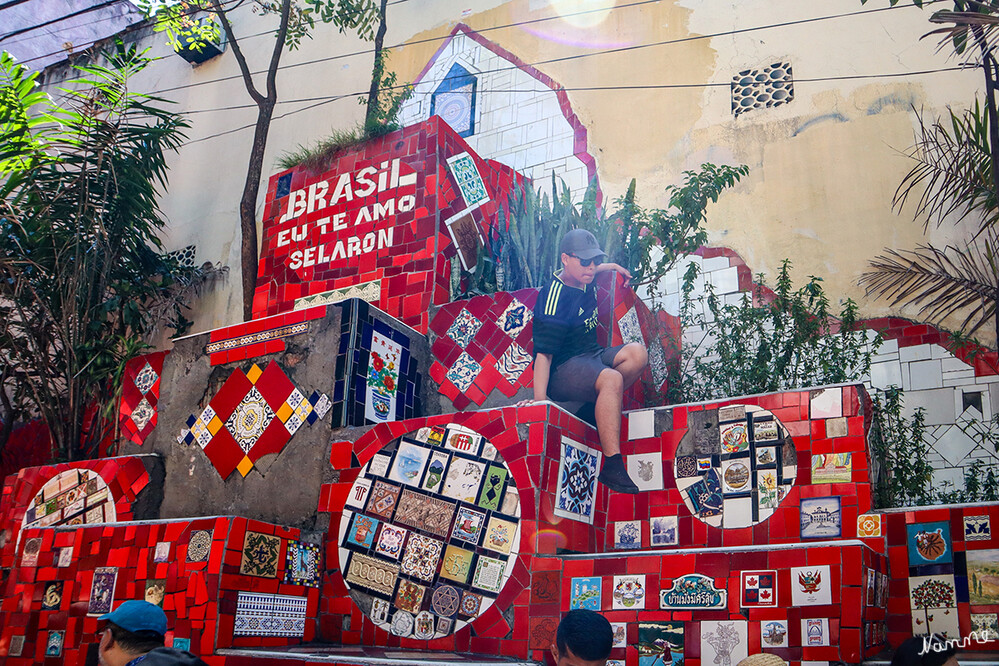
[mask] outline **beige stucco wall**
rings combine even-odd
[[[615,4],[611,1],[530,0],[454,2],[415,0],[390,5],[387,45],[425,41],[394,48],[391,63],[401,82],[414,79],[459,20],[566,86],[574,110],[585,125],[603,189],[612,200],[636,177],[643,205],[665,206],[664,187],[704,161],[749,164],[752,173],[709,210],[710,242],[736,249],[755,271],[773,272],[785,256],[795,262],[798,277],[822,275],[833,301],[855,298],[867,317],[889,313],[886,303],[867,300],[855,283],[867,260],[883,247],[910,248],[923,240],[922,225],[890,210],[891,195],[909,166],[900,153],[912,140],[915,106],[938,114],[947,104],[964,105],[979,87],[978,74],[950,72],[892,78],[808,81],[812,79],[903,73],[953,66],[932,39],[919,40],[930,28],[927,12],[902,4],[886,12],[887,0],[862,5],[856,0],[803,3],[793,0],[662,0],[576,16],[558,17]],[[160,91],[190,114],[190,143],[171,159],[171,183],[162,205],[170,225],[165,239],[170,250],[196,242],[199,261],[221,262],[232,268],[228,286],[207,296],[195,309],[196,331],[232,323],[240,318],[238,206],[252,133],[255,111],[242,85],[231,53],[194,69],[166,50],[158,34],[144,40],[166,58],[146,72],[136,86]],[[367,89],[371,61],[370,46],[323,25],[298,51],[285,54],[278,84],[281,101],[272,124],[259,200],[262,205],[267,179],[283,152],[359,122],[362,111],[354,95]],[[788,60],[794,68],[795,100],[790,104],[733,117],[728,83],[736,71]],[[273,43],[264,33],[274,21],[245,13],[234,18],[254,71],[263,68]],[[840,14],[849,16],[723,35],[719,33]],[[946,226],[929,234],[937,243],[960,238],[961,232]],[[579,90],[585,87],[623,87],[632,89]]]

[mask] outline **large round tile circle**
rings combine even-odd
[[[512,572],[519,546],[521,512],[518,491],[506,465],[496,448],[477,432],[452,424],[421,429],[388,443],[363,466],[350,491],[339,527],[340,565],[352,597],[366,616],[385,630],[402,637],[429,639],[451,635],[484,612],[494,601]]]
[[[793,441],[784,425],[769,411],[756,406],[733,405],[714,409],[688,412],[688,429],[678,446],[674,466],[676,482],[684,502],[693,515],[709,525],[722,528],[747,528],[768,519],[790,491],[797,473],[797,458]]]

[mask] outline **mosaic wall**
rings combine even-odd
[[[962,488],[965,474],[973,464],[999,465],[999,453],[968,435],[964,430],[991,420],[999,411],[999,356],[997,352],[968,345],[954,351],[951,336],[935,327],[898,318],[888,317],[860,321],[860,325],[881,333],[885,340],[873,358],[867,385],[880,389],[893,385],[904,389],[904,408],[907,415],[919,408],[924,409],[925,436],[928,446],[927,458],[933,467],[933,486],[940,487],[948,483]],[[744,293],[755,290],[752,269],[734,252],[726,248],[701,248],[698,253],[681,259],[659,284],[664,295],[655,295],[641,289],[639,295],[649,303],[670,313],[679,313],[681,279],[691,263],[695,264],[702,275],[695,281],[692,296],[696,298],[705,294],[705,286],[710,285],[722,304],[738,304]],[[695,344],[703,335],[703,330],[693,329],[684,333],[683,344]]]
[[[339,564],[354,601],[375,625],[399,637],[423,639],[443,638],[457,632],[489,609],[511,575],[519,548],[520,497],[503,459],[492,444],[476,432],[457,425],[427,427],[391,442],[363,466],[351,489],[339,522]]]
[[[0,611],[0,654],[6,655],[6,664],[50,663],[45,657],[60,658],[52,663],[84,663],[88,647],[96,641],[97,617],[129,599],[144,599],[161,606],[169,619],[166,644],[210,656],[217,648],[279,646],[313,639],[321,570],[320,551],[315,545],[301,543],[299,531],[241,518],[219,517],[168,521],[148,521],[141,524],[25,530],[23,546],[7,583]],[[225,660],[208,658],[219,665]]]
[[[1,529],[8,536],[0,552],[0,568],[9,569],[15,564],[15,551],[22,539],[21,529],[132,520],[134,516],[133,508],[139,496],[151,481],[147,465],[151,468],[158,465],[154,458],[147,456],[123,456],[98,460],[25,468],[5,479],[2,501],[3,511]],[[154,507],[159,502],[147,502],[147,509]],[[139,518],[151,518],[150,514]]]
[[[306,424],[311,425],[325,417],[331,406],[328,396],[315,390],[308,396],[295,387],[275,361],[271,361],[264,369],[255,363],[245,372],[237,366],[201,413],[188,416],[185,429],[176,437],[179,444],[199,446],[223,480],[227,479],[233,471],[237,471],[245,478],[260,458],[268,454],[278,454],[297,431]]]
[[[519,392],[533,387],[533,310],[537,297],[538,289],[525,289],[515,292],[502,292],[449,303],[438,310],[430,323],[431,349],[434,359],[429,373],[441,393],[459,410],[474,405],[505,404]],[[597,296],[600,319],[597,339],[607,346],[638,342],[646,346],[650,356],[650,367],[643,378],[628,391],[625,397],[625,408],[632,408],[659,402],[657,394],[665,389],[668,355],[663,340],[673,328],[673,320],[656,318],[635,295],[631,289],[623,287],[621,279],[614,275],[613,282],[605,277],[598,282]]]
[[[364,298],[420,332],[426,332],[430,305],[446,303],[450,297],[448,260],[457,257],[466,266],[473,264],[477,248],[518,175],[503,164],[479,158],[458,134],[436,116],[370,142],[337,157],[327,170],[318,174],[301,167],[271,176],[266,199],[257,287],[253,308],[255,316],[271,315],[319,302],[326,303],[336,300],[338,290],[361,287],[379,294],[367,293]]]
[[[122,392],[119,405],[119,425],[122,435],[136,444],[141,445],[157,424],[157,409],[161,386],[160,378],[165,357],[169,352],[163,351],[136,357],[127,363],[122,381]]]
[[[422,122],[435,114],[442,117],[482,157],[498,161],[524,174],[543,187],[549,184],[552,172],[566,182],[575,198],[581,198],[590,182],[596,178],[595,160],[587,151],[587,130],[573,111],[567,95],[557,82],[467,26],[459,23],[415,80],[413,93],[400,110],[400,122],[405,125]]]
[[[414,342],[424,336],[388,317],[378,318],[374,309],[364,301],[353,299],[342,304],[341,333],[337,357],[333,398],[332,421],[335,425],[361,425],[406,419],[423,413],[421,393],[422,375],[416,355]]]

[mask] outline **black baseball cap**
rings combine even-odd
[[[562,239],[560,245],[560,253],[565,253],[586,260],[607,255],[599,246],[599,245],[592,233],[584,229],[574,229],[565,234]]]

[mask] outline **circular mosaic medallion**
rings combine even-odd
[[[114,522],[116,518],[115,500],[103,478],[96,471],[80,469],[71,469],[56,475],[45,484],[29,504],[22,521],[22,527],[39,527]]]
[[[499,453],[481,434],[453,424],[422,429],[388,443],[365,464],[349,493],[339,526],[340,564],[352,597],[361,609],[375,624],[396,635],[427,639],[439,638],[456,632],[493,604],[515,565],[520,535],[520,496],[507,467]]]
[[[756,406],[733,405],[716,409],[688,412],[687,431],[677,448],[674,470],[677,486],[688,509],[703,522],[720,528],[744,528],[760,523],[770,517],[793,485],[797,472],[797,460],[793,442],[786,429],[772,413]]]

